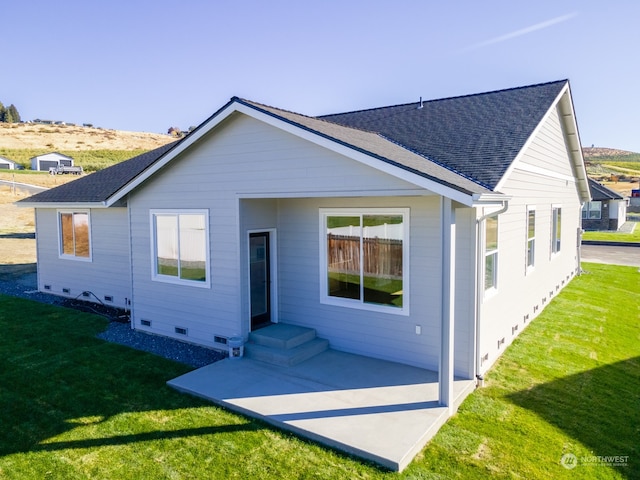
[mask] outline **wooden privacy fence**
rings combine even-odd
[[[403,255],[402,240],[398,239],[372,238],[362,238],[363,259],[364,275],[388,278],[402,278],[402,265]],[[360,274],[360,237],[334,235],[329,233],[327,241],[328,247],[328,259],[329,271],[352,274]]]

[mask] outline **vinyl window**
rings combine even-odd
[[[552,254],[559,253],[561,246],[561,228],[562,224],[561,219],[561,206],[552,206],[552,217],[551,240],[551,250]]]
[[[592,201],[584,204],[582,211],[582,219],[601,219],[602,203],[601,201]]]
[[[59,253],[61,258],[67,258],[90,261],[91,257],[90,222],[90,216],[88,211],[59,211]]]
[[[527,233],[526,256],[526,265],[528,271],[533,268],[535,264],[535,252],[536,218],[536,211],[532,208],[528,208],[527,213]]]
[[[209,286],[208,229],[208,215],[206,211],[186,210],[177,212],[165,211],[153,211],[151,214],[153,250],[152,260],[153,262],[152,273],[154,280],[198,286]]]
[[[321,209],[321,298],[323,303],[394,313],[408,314],[408,291],[409,209],[349,209],[329,210]]]
[[[485,223],[485,291],[495,289],[497,288],[498,256],[498,215],[487,217]]]

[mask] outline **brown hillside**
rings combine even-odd
[[[609,157],[613,157],[634,155],[637,153],[628,151],[616,149],[609,148],[595,147],[583,147],[583,154],[585,158]]]
[[[0,123],[0,148],[13,149],[35,149],[48,148],[53,151],[58,150],[70,151],[77,150],[152,150],[176,139],[168,135],[140,132],[133,132],[65,125],[17,124]]]

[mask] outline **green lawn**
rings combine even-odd
[[[615,231],[585,231],[582,236],[583,240],[608,241],[612,241],[630,243],[640,243],[640,223],[636,220],[636,225],[634,231],[631,233],[623,233]]]
[[[637,478],[640,466],[640,275],[635,267],[585,264],[586,273],[571,282],[511,345],[486,378],[486,387],[473,393],[403,474],[394,474],[270,428],[261,423],[225,411],[165,387],[165,381],[187,371],[188,367],[148,354],[98,340],[94,336],[107,325],[99,317],[0,295],[0,427],[0,478],[32,479],[119,478],[145,479],[180,478],[368,479],[389,478],[425,479],[466,478]],[[623,466],[585,464],[584,460],[613,455],[627,457]],[[579,465],[570,471],[559,463],[564,453],[575,454]]]

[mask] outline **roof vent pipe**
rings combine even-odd
[[[423,107],[423,100],[421,96],[420,99],[418,109],[422,109]]]

